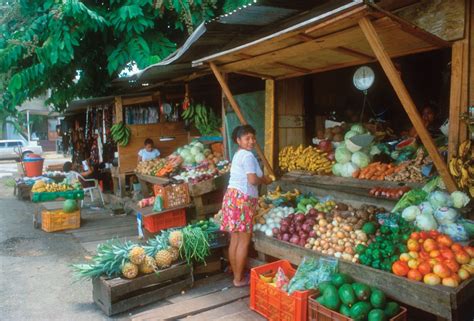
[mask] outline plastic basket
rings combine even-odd
[[[164,186],[162,185],[154,185],[154,192],[155,196],[161,196],[163,200],[163,208],[169,208],[182,206],[186,205],[190,203],[190,198],[188,184],[185,183],[181,184],[172,184]]]
[[[76,211],[70,213],[66,213],[61,209],[56,210],[43,210],[41,218],[42,220],[42,229],[47,232],[51,232],[64,230],[75,229],[80,228],[80,220],[81,216],[80,213],[80,209]]]
[[[82,190],[69,190],[71,191],[55,192],[39,192],[41,193],[36,192],[32,193],[32,202],[42,202],[53,201],[59,198],[78,200],[80,200],[84,199],[84,191]]]
[[[354,319],[350,318],[339,313],[335,311],[329,309],[318,303],[315,299],[318,295],[313,295],[308,300],[308,321],[354,321]],[[397,315],[389,319],[389,321],[407,321],[407,309],[403,307],[400,307],[401,312]]]
[[[152,233],[155,233],[165,229],[184,226],[186,225],[186,213],[185,209],[178,209],[154,215],[144,217],[144,226],[146,230]]]
[[[274,321],[307,321],[307,310],[308,298],[312,291],[297,291],[290,295],[287,293],[261,280],[259,276],[263,274],[268,276],[275,275],[280,266],[289,278],[294,277],[295,271],[288,260],[281,260],[275,262],[256,267],[251,270],[250,295],[250,308],[259,313],[269,320]]]
[[[225,231],[215,230],[217,231],[210,232],[208,233],[209,245],[212,248],[218,248],[227,246],[229,242],[229,233]]]

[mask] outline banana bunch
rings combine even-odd
[[[46,192],[46,184],[43,180],[39,180],[35,182],[32,188],[32,192]]]
[[[131,134],[130,129],[123,123],[125,122],[120,122],[116,124],[114,124],[111,128],[111,133],[113,140],[121,146],[123,147],[128,145],[130,138]]]
[[[220,134],[219,130],[220,126],[220,120],[211,109],[201,104],[195,105],[190,105],[181,115],[184,120],[188,120],[193,121],[196,127],[202,135],[218,135]]]
[[[299,170],[314,172],[321,174],[330,174],[334,162],[329,160],[326,153],[314,147],[309,146],[305,148],[301,144],[297,147],[293,146],[287,146],[282,149],[279,154],[279,165],[282,170],[290,171]]]
[[[458,186],[462,190],[467,190],[472,198],[474,195],[474,145],[472,145],[471,140],[467,139],[459,145],[457,156],[451,158],[449,162],[449,169],[451,174],[455,180]]]
[[[288,200],[289,201],[291,201],[297,198],[301,193],[298,189],[294,189],[293,191],[288,191],[284,193],[281,192],[281,187],[278,185],[274,191],[268,191],[266,195],[263,197],[265,198],[271,201],[271,200],[275,200],[280,198],[284,198]]]

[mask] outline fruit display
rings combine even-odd
[[[400,254],[399,259],[393,263],[391,270],[395,275],[406,277],[414,281],[420,281],[430,285],[436,285],[440,284],[451,287],[456,287],[463,281],[470,278],[474,273],[474,247],[470,246],[464,246],[453,241],[450,237],[435,230],[427,231],[413,232],[406,242],[406,251]]]
[[[201,104],[191,104],[181,115],[184,120],[192,121],[195,125],[201,135],[205,136],[220,135],[221,120],[216,115],[212,109]]]
[[[82,189],[82,185],[78,182],[72,185],[65,181],[58,183],[52,182],[54,183],[47,183],[43,180],[39,180],[34,183],[34,184],[32,188],[32,192],[34,193],[55,192],[61,192],[74,190],[78,190]]]
[[[395,200],[399,199],[407,192],[411,190],[411,188],[407,186],[401,186],[403,187],[391,188],[375,187],[371,189],[370,188],[369,195],[376,197],[385,198],[389,199],[393,199]]]
[[[130,128],[126,126],[124,122],[123,121],[113,125],[110,130],[111,135],[114,141],[121,146],[124,147],[128,145],[131,135]]]
[[[300,144],[298,147],[292,146],[287,146],[282,149],[279,154],[279,165],[282,170],[287,171],[301,170],[308,171],[323,175],[331,174],[331,169],[334,162],[328,159],[328,153],[312,146],[304,147]]]
[[[177,170],[183,161],[183,159],[178,155],[171,155],[165,158],[153,159],[155,160],[143,161],[138,163],[135,171],[140,174],[144,175],[148,175],[160,177],[165,177]]]
[[[172,177],[177,180],[183,180],[183,181],[191,184],[195,184],[206,180],[211,179],[224,174],[230,171],[230,163],[226,160],[220,160],[215,166],[208,163],[201,164],[200,166],[186,170],[181,171],[178,175]]]
[[[474,197],[474,146],[469,138],[463,142],[459,145],[457,156],[452,157],[449,161],[449,169],[451,174],[455,180],[459,188],[464,191],[468,192],[471,197]]]
[[[319,284],[319,295],[316,299],[316,302],[331,310],[335,311],[354,320],[361,320],[378,321],[387,320],[396,316],[401,312],[400,306],[395,302],[389,301],[383,292],[375,287],[371,287],[363,283],[355,282],[350,275],[340,273],[336,273],[331,276],[331,281],[326,281]]]

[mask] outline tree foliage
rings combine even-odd
[[[0,100],[2,111],[11,114],[15,113],[15,107],[27,100],[43,93],[48,89],[52,90],[49,101],[58,111],[63,110],[72,99],[79,97],[86,97],[110,94],[108,85],[130,61],[134,61],[140,69],[157,62],[176,50],[176,42],[180,41],[200,23],[222,13],[223,8],[232,9],[244,0],[105,0],[98,1],[90,0],[0,0],[0,88],[3,94]],[[81,77],[76,79],[79,70]]]

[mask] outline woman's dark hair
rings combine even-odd
[[[256,135],[256,132],[254,128],[250,125],[240,125],[235,128],[232,133],[232,138],[235,143],[237,143],[237,139],[245,135],[250,134]]]
[[[68,162],[70,161],[66,162],[65,162],[63,166],[63,172],[67,173],[71,171],[73,166],[72,162]]]
[[[147,145],[154,145],[154,141],[150,138],[146,138],[144,142],[145,147]]]

